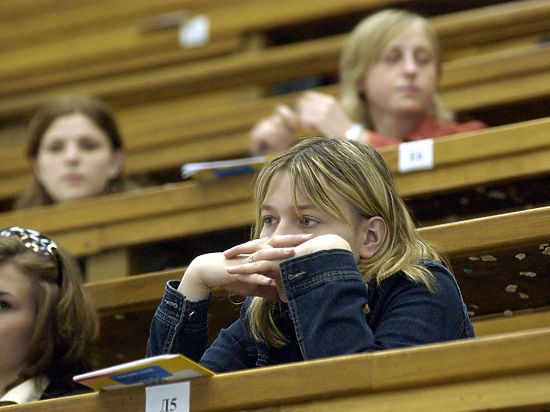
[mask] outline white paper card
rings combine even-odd
[[[146,412],[189,412],[190,408],[190,381],[176,383],[152,386],[146,387]]]
[[[210,34],[210,23],[209,18],[203,15],[197,16],[187,20],[180,26],[179,33],[179,41],[181,47],[188,48],[203,46],[208,43]]]
[[[433,146],[433,139],[426,139],[417,141],[402,143],[399,145],[398,154],[398,166],[399,172],[407,172],[417,170],[431,169],[434,167]]]

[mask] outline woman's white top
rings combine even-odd
[[[49,379],[44,376],[42,377],[34,378],[26,380],[7,391],[0,399],[0,406],[12,404],[21,404],[40,400],[41,397],[44,391],[47,387],[49,383]]]

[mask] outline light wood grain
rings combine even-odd
[[[396,2],[395,0],[366,0],[326,1],[321,4],[312,0],[301,1],[299,5],[290,0],[282,0],[274,13],[270,3],[264,0],[238,1],[225,0],[214,5],[210,2],[162,2],[158,4],[138,5],[135,10],[120,1],[112,6],[103,4],[85,6],[83,10],[70,8],[58,14],[39,16],[30,19],[29,24],[20,24],[11,30],[10,23],[6,24],[3,35],[11,46],[6,52],[6,63],[0,70],[0,77],[17,78],[23,73],[40,75],[39,71],[52,71],[55,67],[63,69],[110,58],[115,61],[123,57],[139,57],[165,50],[175,50],[179,48],[177,23],[167,29],[143,33],[142,29],[146,11],[150,12],[148,20],[164,17],[162,13],[170,11],[181,14],[180,22],[199,14],[209,18],[209,42],[215,43],[224,38],[242,38],[245,34],[293,24],[298,24],[335,15],[344,15],[360,11],[368,12],[374,8],[388,6]],[[113,8],[113,13],[105,13],[105,7]],[[59,33],[71,33],[70,38]]]
[[[56,87],[52,85],[46,89],[39,89],[31,93],[14,93],[15,82],[0,88],[0,93],[6,96],[0,107],[0,115],[5,118],[11,116],[24,116],[61,93],[86,93],[96,95],[116,106],[136,104],[135,96],[140,95],[139,101],[156,100],[176,95],[181,98],[195,94],[223,88],[256,84],[268,85],[272,83],[335,71],[344,36],[337,36],[260,50],[253,53],[245,52],[223,57],[209,61],[162,67],[152,70],[125,73],[117,76],[102,77],[83,82],[75,82]],[[529,73],[541,73],[548,69],[548,51],[533,45],[519,50],[515,49],[486,56],[473,56],[453,65],[453,61],[444,62],[441,90],[449,93],[453,90],[460,89],[466,84],[475,84],[521,74],[529,79]],[[25,61],[21,56],[13,56],[9,61]],[[466,108],[459,105],[456,101],[450,106],[462,110]],[[46,56],[56,55],[55,49],[45,52]],[[446,62],[451,66],[446,73]]]
[[[176,168],[183,163],[245,156],[249,146],[248,132],[255,122],[270,113],[277,104],[293,104],[298,95],[289,95],[284,97],[266,98],[258,101],[233,104],[214,105],[207,110],[199,105],[193,109],[182,105],[170,107],[167,114],[159,115],[156,110],[148,114],[143,111],[121,115],[122,128],[128,136],[127,141],[125,174],[132,175]],[[550,95],[549,81],[550,65],[550,50],[531,47],[515,52],[509,63],[498,58],[465,58],[471,63],[457,65],[446,70],[444,65],[441,93],[442,100],[452,109],[469,110],[546,96]],[[201,71],[198,62],[197,67],[157,77],[165,85],[156,90],[154,81],[150,82],[141,75],[136,75],[135,84],[116,82],[116,86],[129,96],[134,96],[134,87],[145,84],[151,93],[160,92],[164,86],[174,91],[170,77],[183,81],[187,75],[191,76],[184,90],[193,91],[193,84],[207,84],[212,88],[217,84],[215,79],[231,77],[230,72],[241,65],[214,64],[209,72]],[[24,144],[5,146],[0,157],[0,198],[15,197],[29,181],[30,166],[24,156]],[[452,151],[443,146],[435,156],[464,156],[463,151],[486,151],[490,141],[496,153],[500,151],[501,144],[494,144],[500,133],[522,134],[523,129],[497,129],[493,133],[481,134],[486,141],[479,141],[480,147],[457,143]],[[258,60],[248,55],[247,73],[239,73],[240,68],[234,72],[235,78],[253,82],[254,77],[266,74],[257,64],[270,69],[270,76],[281,76],[280,70],[272,68],[282,65],[269,59]],[[494,157],[494,162],[489,162],[479,170],[479,175],[502,174],[502,179],[513,172]],[[534,169],[538,163],[540,171],[547,160],[546,156],[532,162],[520,159],[515,163],[519,168],[523,165]],[[306,53],[298,51],[294,56],[300,60],[309,52],[315,65],[325,65],[318,62],[315,49],[310,50]],[[522,139],[539,139],[545,125],[539,125],[538,129],[533,125],[534,138],[526,133]],[[17,107],[17,103],[6,100],[4,106],[9,112]],[[337,94],[337,87],[332,86],[319,89],[330,94]],[[445,180],[443,176],[440,182],[433,185],[434,191],[439,191]],[[474,170],[465,172],[462,176],[470,176],[478,172]],[[307,68],[307,64],[295,63],[298,67]],[[510,142],[502,150],[510,150]],[[500,70],[500,75],[495,74],[493,70]],[[32,95],[29,99],[34,100],[38,96]],[[213,103],[209,98],[205,104]],[[436,178],[437,173],[431,175]]]
[[[550,328],[464,341],[366,354],[345,356],[218,375],[212,378],[191,381],[191,410],[199,411],[277,408],[308,411],[329,410],[359,410],[396,410],[409,411],[450,409],[468,411],[509,408],[519,410],[550,405]],[[47,411],[71,409],[76,403],[80,411],[138,411],[144,408],[144,389],[132,389],[92,394],[6,408],[6,411],[42,410]]]
[[[473,323],[476,336],[487,336],[504,333],[514,332],[531,329],[550,327],[550,311],[547,307],[545,310],[516,314],[509,316],[495,316],[487,318],[474,318]]]
[[[76,255],[90,255],[105,249],[125,246],[248,225],[252,223],[251,189],[253,180],[252,175],[212,182],[183,182],[162,187],[95,198],[75,203],[69,203],[0,214],[4,226],[17,225],[31,227],[49,234]],[[550,120],[543,119],[457,137],[439,139],[434,142],[435,170],[395,175],[395,182],[402,196],[409,197],[507,179],[524,179],[545,173],[550,151],[547,136]],[[467,253],[468,248],[497,247],[506,246],[528,239],[535,241],[550,232],[547,223],[548,208],[540,209],[440,226],[420,231],[429,240],[435,242],[451,256]],[[392,171],[396,172],[397,155],[395,149],[382,151]],[[474,234],[488,232],[483,238]]]
[[[426,240],[434,244],[450,256],[462,256],[480,251],[495,250],[521,244],[535,243],[547,239],[550,232],[550,207],[543,207],[533,209],[461,221],[418,229],[419,234]]]

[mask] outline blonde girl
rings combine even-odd
[[[313,138],[303,141],[271,160],[259,173],[254,190],[256,219],[253,240],[220,253],[199,256],[191,263],[181,281],[169,281],[163,299],[153,319],[148,346],[148,355],[170,352],[184,353],[218,372],[345,354],[363,352],[464,338],[474,335],[457,283],[437,252],[419,238],[404,204],[392,182],[390,172],[376,151],[362,144],[341,139]],[[206,352],[207,315],[212,289],[218,287],[248,297],[242,308],[240,318],[221,333]]]
[[[395,145],[407,141],[444,136],[483,128],[484,124],[477,121],[460,124],[454,122],[452,113],[444,109],[437,96],[437,86],[441,70],[438,39],[428,20],[416,14],[403,10],[390,9],[375,13],[361,21],[349,35],[340,58],[340,101],[329,95],[311,91],[306,92],[292,107],[279,106],[272,115],[258,123],[251,131],[251,153],[256,154],[268,154],[282,151],[294,144],[300,130],[310,130],[328,137],[357,140],[372,147],[377,148]]]

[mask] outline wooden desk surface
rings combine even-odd
[[[18,93],[7,93],[0,104],[0,120],[26,119],[43,104],[61,94],[93,94],[117,108],[172,98],[195,98],[197,94],[222,90],[231,90],[241,87],[268,85],[301,77],[331,73],[337,69],[337,57],[341,48],[342,36],[328,38],[269,48],[252,53],[245,52],[182,65],[177,65],[89,80]],[[462,111],[468,109],[506,103],[539,96],[548,96],[548,89],[543,81],[548,67],[547,51],[534,45],[530,57],[521,58],[525,51],[514,49],[495,56],[480,56],[474,60],[465,59],[467,65],[473,65],[469,75],[479,79],[497,74],[501,80],[487,81],[485,85],[474,84],[470,87],[446,84],[449,73],[442,77],[441,92],[447,95],[443,101],[453,110]],[[512,78],[506,89],[502,87],[502,78]],[[447,72],[446,63],[453,69],[452,61],[443,63],[442,73]],[[537,89],[527,86],[538,81]],[[476,65],[478,59],[485,61],[482,66]],[[477,102],[481,97],[481,106]],[[496,62],[488,63],[496,58]]]
[[[491,334],[520,329],[550,325],[550,317],[547,312],[536,312],[550,306],[548,264],[550,257],[550,207],[541,208],[418,229],[422,236],[450,256],[451,265],[471,317],[476,325],[476,334]],[[145,349],[145,340],[153,313],[161,297],[167,280],[181,278],[184,272],[183,268],[158,273],[90,283],[87,287],[102,317],[103,327],[99,347],[103,348],[98,361],[105,366],[119,361],[134,359],[141,356]],[[212,342],[220,328],[225,327],[238,317],[239,308],[222,291],[215,294],[213,308],[209,315]],[[126,339],[131,336],[134,342],[133,350],[129,350]]]
[[[94,199],[76,204],[62,204],[42,209],[0,214],[2,226],[20,225],[37,229],[47,233],[76,255],[101,255],[101,251],[225,228],[246,226],[252,222],[251,177],[245,176],[204,184],[185,182],[170,186]],[[550,306],[550,299],[547,292],[550,221],[550,206],[518,212],[423,228],[419,232],[448,254],[469,311],[474,316],[494,315]],[[527,122],[522,133],[513,132],[513,128],[502,128],[501,135],[487,129],[485,139],[468,142],[468,136],[443,139],[435,143],[436,163],[447,164],[452,172],[445,179],[443,172],[438,180],[429,180],[430,172],[415,172],[409,176],[426,174],[426,181],[420,185],[400,183],[400,179],[409,179],[408,175],[396,175],[396,182],[401,191],[413,193],[421,187],[428,192],[437,185],[470,179],[470,184],[515,173],[511,164],[529,171],[545,169],[549,161],[529,161],[547,152],[547,121]],[[105,329],[119,330],[123,324],[132,323],[138,340],[146,336],[153,309],[157,305],[166,279],[181,277],[181,270],[155,276],[134,277],[116,287],[116,282],[94,287],[101,298],[98,308],[103,314]],[[487,166],[476,173],[460,173],[461,168],[465,167],[457,153],[465,153]],[[109,353],[103,361],[110,364],[124,354],[125,340],[119,336],[120,346],[113,344],[113,353]],[[234,318],[238,309],[221,295],[218,302]],[[227,319],[212,313],[213,330],[228,324]],[[384,153],[391,168],[396,169],[397,156],[391,150]],[[523,160],[517,163],[506,153],[515,146]],[[115,270],[107,275],[117,278],[125,274]],[[135,348],[139,357],[143,352],[143,343]],[[439,146],[448,145],[453,149],[439,151]],[[494,151],[496,158],[486,158]],[[107,341],[114,337],[105,334]]]
[[[550,306],[550,297],[547,292],[547,287],[549,278],[548,265],[550,258],[550,207],[529,210],[441,225],[419,229],[421,236],[435,245],[448,256],[468,307],[473,315],[501,314],[505,312],[539,307]],[[150,275],[130,277],[123,282],[115,279],[97,283],[93,287],[103,303],[97,309],[107,312],[109,307],[114,312],[120,312],[138,302],[140,307],[147,307],[147,302],[151,303],[151,307],[155,307],[167,279],[180,279],[183,273],[180,269]]]
[[[170,108],[167,115],[159,115],[157,110],[151,108],[137,112],[121,112],[121,123],[127,135],[127,145],[125,174],[132,175],[177,169],[182,163],[245,156],[248,149],[248,132],[254,123],[271,112],[278,103],[292,104],[298,96],[294,94],[280,97],[268,98],[256,101],[210,108],[199,113],[195,110],[182,110],[182,107]],[[549,81],[544,80],[550,74],[550,51],[534,46],[520,53],[514,52],[512,57],[508,51],[497,58],[478,57],[469,59],[468,65],[456,62],[444,67],[441,83],[441,96],[444,103],[453,110],[463,111],[550,96]],[[19,194],[30,180],[30,169],[21,144],[5,145],[0,157],[0,198],[11,198]],[[456,156],[467,156],[469,150],[481,150],[469,142],[469,147],[457,146],[454,152]],[[199,82],[204,82],[204,70],[192,67],[187,72]],[[319,91],[337,95],[338,86],[319,88]],[[279,65],[268,63],[272,60],[261,60],[258,64],[270,67]],[[216,70],[223,72],[222,66],[212,64],[210,75]],[[502,143],[494,144],[496,137],[491,140],[493,150],[498,151]],[[522,139],[514,139],[520,143],[529,131],[523,129]],[[488,142],[480,143],[484,151],[489,147]],[[6,101],[5,105],[10,111],[15,106]],[[297,49],[296,58],[303,58],[303,53]],[[186,82],[185,90],[191,90],[190,82]],[[139,83],[150,84],[140,78]],[[129,87],[134,98],[136,92]],[[516,125],[503,126],[513,129]],[[241,74],[237,77],[250,78]],[[497,127],[494,133],[501,133]],[[521,127],[516,133],[522,133]],[[545,162],[535,161],[539,165]],[[184,72],[178,71],[180,77]],[[169,77],[161,77],[164,81]]]
[[[369,411],[393,410],[406,411],[451,410],[471,411],[492,410],[547,410],[550,406],[550,327],[524,332],[450,343],[421,346],[414,348],[338,357],[224,374],[191,381],[190,407],[192,411],[235,410],[263,410],[331,411],[338,410]],[[77,404],[80,412],[103,411],[135,411],[144,410],[145,391],[142,387],[124,390],[90,394],[10,407],[6,407],[5,411],[44,411],[73,410]]]
[[[77,256],[93,255],[104,250],[219,230],[246,226],[252,223],[251,185],[253,176],[241,176],[222,180],[202,183],[190,181],[132,192],[116,194],[73,203],[67,203],[0,214],[0,220],[3,226],[27,226],[47,233]],[[488,129],[475,134],[437,139],[434,143],[435,169],[408,173],[397,173],[397,149],[382,150],[382,154],[395,175],[394,179],[401,196],[411,198],[494,182],[538,176],[547,173],[550,162],[550,143],[547,137],[550,129],[550,119],[542,119],[509,126]],[[447,240],[441,245],[451,256],[467,252],[463,249],[467,244],[476,249],[483,240],[473,235],[477,231],[471,226],[467,226],[471,239],[465,234],[461,244]],[[493,237],[485,242],[486,247],[501,239]],[[438,242],[443,242],[444,236],[441,228],[438,236]],[[542,226],[534,224],[536,230]]]
[[[469,273],[463,272],[464,266],[454,262],[456,276],[473,322],[476,336],[485,336],[550,326],[550,300],[548,296],[548,282],[547,271],[534,278],[526,277],[522,280],[518,274],[519,264],[501,263],[507,270],[499,270],[495,262],[485,262],[480,259]],[[101,317],[102,328],[100,337],[95,347],[95,359],[98,366],[109,366],[114,364],[139,358],[144,355],[151,321],[154,311],[160,302],[166,282],[172,279],[182,279],[185,268],[168,271],[90,283],[85,285]],[[209,311],[209,342],[213,341],[221,328],[225,328],[237,319],[240,310],[239,297],[228,297],[227,293],[221,290],[215,290],[212,305]],[[509,289],[515,283],[516,288]]]
[[[18,10],[18,18],[7,19],[0,33],[6,44],[6,62],[0,70],[6,80],[20,80],[22,72],[35,77],[50,71],[69,71],[79,65],[94,64],[98,68],[97,61],[142,57],[168,49],[177,49],[177,24],[173,23],[164,32],[160,42],[158,31],[144,34],[140,29],[144,25],[143,18],[166,20],[165,12],[180,13],[182,17],[200,13],[207,16],[210,21],[210,42],[217,43],[220,39],[235,38],[247,33],[257,33],[278,27],[304,23],[334,16],[350,16],[393,5],[396,0],[332,1],[325,1],[322,5],[310,0],[301,2],[299,6],[291,1],[280,1],[275,14],[266,0],[247,1],[245,14],[241,2],[209,2],[188,1],[182,2],[168,1],[151,3],[141,1],[129,8],[120,0],[116,0],[107,14],[102,3],[86,4],[77,9],[65,6],[56,9],[54,14],[49,9],[42,13],[25,13]],[[469,46],[470,53],[477,53],[480,46],[534,33],[545,33],[550,25],[548,18],[550,7],[542,0],[529,0],[448,13],[430,18],[439,37],[443,52],[452,52]],[[61,34],[71,32],[70,39],[64,38]],[[8,24],[13,21],[22,21],[23,24]],[[151,42],[150,36],[156,38],[156,42]],[[407,2],[400,0],[399,5]],[[147,63],[141,69],[148,68]],[[505,25],[507,30],[500,30]],[[66,45],[69,40],[71,47]]]

